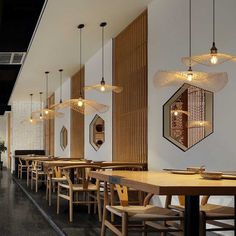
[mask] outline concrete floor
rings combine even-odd
[[[0,172],[0,235],[3,236],[50,236],[56,236],[56,233],[44,218],[39,212],[34,205],[26,196],[22,191],[16,184],[12,179],[11,175],[8,171],[4,170]]]

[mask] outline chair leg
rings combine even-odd
[[[60,186],[58,185],[57,199],[57,214],[59,214],[60,202],[60,196],[59,198],[60,190]]]
[[[107,210],[105,206],[104,207],[103,212],[103,216],[101,230],[101,236],[105,236],[106,231],[106,227],[105,222],[107,218]]]
[[[49,184],[49,180],[47,178],[46,185],[46,200],[48,200],[48,196]]]
[[[73,220],[73,192],[70,188],[69,193],[70,197],[69,204],[69,221],[72,222]]]
[[[111,184],[110,189],[110,204],[111,206],[114,205],[114,201],[115,193],[114,188]],[[115,218],[113,213],[111,213],[111,222],[114,222],[114,218]]]
[[[88,214],[91,214],[91,203],[88,203]],[[88,192],[87,195],[88,202],[91,201],[90,194]]]
[[[51,206],[51,201],[52,187],[52,182],[50,178],[49,180],[49,187],[48,191],[49,199],[49,206]]]
[[[20,179],[22,179],[22,166],[21,168],[20,175]]]
[[[36,176],[35,183],[36,181],[35,190],[36,194],[38,191],[38,174],[36,172]]]
[[[31,191],[33,188],[33,182],[34,174],[32,172],[31,177]]]
[[[127,220],[128,222],[128,217],[127,213],[122,213],[122,236],[127,236],[128,234],[128,225]]]
[[[101,204],[100,194],[100,190],[98,190],[97,193],[97,202],[98,210],[99,222],[103,221],[102,220]]]

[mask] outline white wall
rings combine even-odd
[[[11,119],[12,125],[11,124],[12,130],[12,134],[11,151],[13,155],[15,150],[27,150],[44,149],[44,141],[43,124],[41,121],[38,125],[34,125],[27,123],[22,123],[23,120],[30,117],[30,109],[31,105],[30,102],[18,101],[14,101],[12,104],[12,121]],[[32,106],[32,110],[35,111],[40,109],[40,103],[38,102],[33,102]],[[13,158],[12,165],[13,171],[14,169],[14,160]]]
[[[188,43],[188,5],[185,0],[179,0],[175,1],[169,0],[164,1],[156,0],[149,5],[149,32],[148,36],[149,40],[148,56],[149,66],[149,127],[148,131],[149,149],[149,165],[150,169],[161,169],[164,167],[185,167],[191,165],[200,165],[205,164],[208,169],[223,170],[231,169],[235,170],[236,162],[235,136],[236,130],[235,120],[236,112],[234,105],[236,98],[235,90],[236,86],[235,74],[236,72],[235,63],[230,62],[210,69],[202,66],[197,68],[206,71],[224,71],[228,72],[229,78],[229,82],[223,90],[215,94],[214,120],[215,126],[214,134],[210,136],[195,146],[185,153],[179,149],[162,137],[162,106],[172,95],[179,87],[160,88],[156,89],[153,85],[153,81],[154,73],[160,69],[169,70],[179,70],[184,69],[180,61],[181,57],[187,55]],[[236,8],[236,0],[229,0],[227,1],[216,1],[216,36],[216,41],[219,51],[224,51],[236,55],[235,41],[236,35],[236,31],[234,25],[236,21],[236,15],[234,11]],[[193,53],[197,53],[208,52],[211,45],[211,5],[212,1],[199,0],[193,2]]]
[[[204,67],[197,67],[197,69],[207,71],[224,71],[228,72],[229,82],[223,90],[215,94],[214,115],[214,133],[210,136],[186,152],[182,151],[162,137],[162,129],[163,125],[162,114],[162,106],[172,95],[179,87],[158,88],[154,88],[153,83],[154,74],[159,70],[182,70],[186,68],[181,65],[180,57],[188,55],[188,1],[184,0],[155,0],[148,6],[148,20],[149,24],[148,37],[149,86],[148,91],[149,108],[148,119],[148,148],[149,168],[157,170],[167,167],[183,168],[189,166],[199,166],[204,164],[209,170],[235,170],[236,164],[236,141],[235,137],[236,131],[236,127],[235,123],[236,113],[235,107],[236,95],[235,91],[236,85],[236,81],[235,77],[236,71],[235,63],[229,62],[219,66],[210,68]],[[236,17],[235,11],[236,7],[236,0],[228,0],[226,1],[216,1],[216,42],[219,52],[226,52],[236,55],[236,49],[235,45],[236,31],[235,27]],[[199,0],[192,2],[193,11],[192,24],[193,35],[192,36],[193,54],[208,52],[212,42],[212,1]]]
[[[96,114],[90,115],[85,115],[85,158],[98,161],[112,161],[112,93],[102,93],[92,90],[86,92],[85,97],[87,99],[94,100],[100,103],[105,104],[109,106],[109,110],[105,113],[97,113],[105,122],[105,143],[101,146],[99,150],[97,151],[90,145],[89,140],[89,125],[93,119]],[[99,84],[102,78],[102,52],[100,49],[85,65],[85,84],[90,85]],[[107,84],[112,84],[112,39],[105,45],[104,49],[105,61],[104,60],[105,67],[104,65],[105,80]]]
[[[71,115],[70,108],[67,108],[57,111],[60,112],[64,114],[63,117],[57,118],[55,118],[55,143],[55,156],[66,157],[70,157],[70,120]],[[70,79],[66,79],[64,83],[62,85],[62,100],[65,101],[71,98],[71,91],[70,87],[71,81]],[[63,150],[60,145],[60,133],[63,126],[67,129],[68,133],[68,143],[67,147]],[[59,103],[60,99],[60,88],[58,88],[55,92],[55,104]]]
[[[3,116],[1,116],[0,119],[0,141],[4,141],[5,143],[6,148],[7,146],[7,116],[5,115]],[[3,165],[6,166],[7,166],[7,150],[4,154],[3,152],[1,156],[2,157]]]

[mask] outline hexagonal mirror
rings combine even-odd
[[[104,125],[105,127],[105,122],[100,116],[96,115],[95,116],[91,123],[90,124],[90,143],[96,151],[102,146],[105,141],[105,132]]]
[[[68,141],[68,134],[67,129],[63,126],[60,132],[60,145],[62,150],[63,150],[67,147]]]
[[[168,140],[178,147],[184,151],[186,151],[193,146],[201,141],[208,136],[213,133],[213,98],[214,96],[212,92],[188,84],[184,84],[163,106],[163,136]]]

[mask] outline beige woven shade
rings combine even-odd
[[[231,55],[227,54],[219,53],[214,54],[208,53],[210,54],[205,54],[197,55],[190,57],[183,57],[181,60],[183,64],[187,66],[190,64],[193,66],[197,64],[199,64],[207,66],[211,66],[218,65],[231,60],[235,60],[236,62],[236,56]]]
[[[55,110],[67,108],[69,107],[75,111],[79,112],[85,115],[87,115],[98,112],[101,113],[108,111],[109,107],[106,105],[95,102],[97,101],[82,99],[84,98],[80,98],[78,99],[71,99],[61,103],[54,105],[53,107]]]
[[[32,116],[37,119],[44,120],[48,120],[58,118],[60,118],[64,116],[64,113],[58,112],[52,109],[45,108],[37,111],[32,112]]]
[[[223,89],[226,85],[228,81],[228,76],[226,72],[213,73],[209,73],[197,71],[193,71],[192,74],[193,74],[192,81],[188,81],[188,71],[159,71],[155,74],[154,79],[154,85],[156,88],[168,86],[178,86],[184,84],[182,83],[187,83],[192,85],[195,86],[200,87],[206,90],[214,92],[217,92]]]
[[[119,86],[115,86],[106,84],[102,85],[103,84],[96,84],[98,85],[89,86],[85,86],[84,89],[87,90],[93,90],[93,89],[98,91],[101,92],[110,92],[112,91],[116,93],[119,93],[123,91],[123,88]]]

